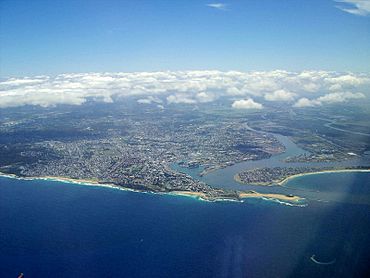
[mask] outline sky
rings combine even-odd
[[[279,69],[290,71],[318,70],[364,73],[370,73],[370,0],[344,0],[340,1],[328,0],[233,0],[220,2],[216,1],[191,0],[177,1],[161,0],[141,1],[83,0],[25,0],[0,0],[0,78],[44,75],[55,76],[62,73],[97,72],[134,72],[200,70],[241,71],[270,71]]]

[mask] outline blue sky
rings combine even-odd
[[[364,13],[344,11],[336,7],[352,8],[356,6],[329,0],[255,0],[225,1],[220,5],[207,5],[221,3],[216,1],[189,0],[179,1],[144,1],[74,0],[36,1],[0,0],[0,77],[35,75],[44,74],[53,75],[65,72],[94,72],[180,70],[208,69],[245,71],[282,69],[296,71],[307,69],[364,72],[370,72],[370,17],[365,9]],[[359,0],[347,0],[355,3]]]

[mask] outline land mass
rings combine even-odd
[[[273,133],[288,136],[308,154],[290,157],[287,161],[339,161],[366,157],[370,148],[368,137],[362,134],[370,118],[366,111],[357,110],[356,115],[346,112],[351,110],[329,110],[325,111],[295,110],[270,107],[260,111],[237,111],[221,101],[216,104],[199,104],[196,108],[184,105],[167,105],[164,110],[156,105],[143,105],[134,97],[112,103],[103,103],[89,102],[77,107],[73,106],[39,107],[28,106],[3,109],[0,121],[0,171],[6,174],[12,174],[24,178],[48,178],[101,185],[108,185],[134,191],[190,195],[209,200],[239,200],[245,196],[252,197],[259,196],[254,192],[241,192],[205,183],[202,179],[178,171],[172,166],[177,163],[186,168],[202,167],[201,175],[206,175],[215,170],[231,166],[238,163],[268,159],[286,151],[285,147]],[[278,182],[290,176],[317,170],[297,169],[288,165],[288,169],[256,170],[250,173],[239,174],[237,179],[242,182],[265,183]],[[354,133],[355,138],[348,139],[348,133],[341,131],[350,128],[355,120],[357,124]],[[330,124],[338,128],[327,128],[328,121],[322,119],[330,119]],[[283,195],[282,200],[287,198]]]
[[[237,173],[234,177],[235,181],[244,184],[258,185],[265,186],[280,185],[284,185],[288,181],[296,177],[312,174],[326,173],[330,172],[334,173],[339,172],[369,172],[370,168],[364,167],[358,166],[360,167],[340,168],[332,168],[302,167],[288,167],[260,168],[248,170]]]
[[[274,200],[286,201],[291,203],[295,203],[305,200],[302,198],[297,196],[280,194],[268,194],[260,193],[253,191],[244,192],[242,191],[235,191],[231,194],[225,194],[222,190],[218,196],[210,195],[206,192],[184,191],[153,192],[148,191],[151,193],[158,193],[192,197],[202,200],[207,201],[241,201],[247,198],[262,198]],[[114,184],[102,183],[96,180],[78,179],[63,177],[46,176],[42,177],[19,177],[13,174],[8,174],[0,172],[0,176],[24,180],[45,180],[63,182],[82,185],[87,186],[92,186],[103,187],[121,190],[139,192],[148,192],[141,190],[135,190],[131,188],[119,186]]]

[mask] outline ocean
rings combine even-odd
[[[308,199],[305,206],[291,206],[263,199],[248,199],[244,202],[207,202],[188,197],[131,192],[99,187],[91,187],[54,181],[36,180],[22,180],[0,177],[0,277],[17,277],[21,272],[27,277],[365,277],[369,266],[370,228],[370,173],[338,173],[332,174],[309,175],[292,180],[286,185],[302,192],[322,192],[324,197],[334,195],[332,199]]]

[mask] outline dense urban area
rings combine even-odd
[[[155,192],[168,192],[177,191],[198,192],[210,199],[225,198],[238,198],[238,192],[212,187],[186,174],[175,170],[172,166],[176,164],[186,168],[202,167],[201,175],[241,162],[268,158],[275,154],[284,152],[284,147],[272,133],[290,136],[297,144],[308,152],[303,155],[287,158],[285,162],[337,161],[365,155],[368,148],[368,140],[360,140],[353,144],[344,137],[339,136],[336,130],[325,127],[329,120],[320,120],[316,114],[309,115],[298,115],[293,111],[242,112],[226,112],[224,107],[209,107],[206,113],[199,109],[191,109],[185,106],[165,108],[147,107],[132,102],[124,104],[85,104],[83,109],[74,107],[48,108],[23,107],[16,109],[2,111],[0,134],[0,172],[26,177],[61,177],[94,180],[100,183],[107,183],[134,189]],[[270,183],[293,174],[313,171],[312,168],[277,167],[256,169],[240,173],[238,177],[243,183]],[[313,115],[318,119],[312,120]]]

